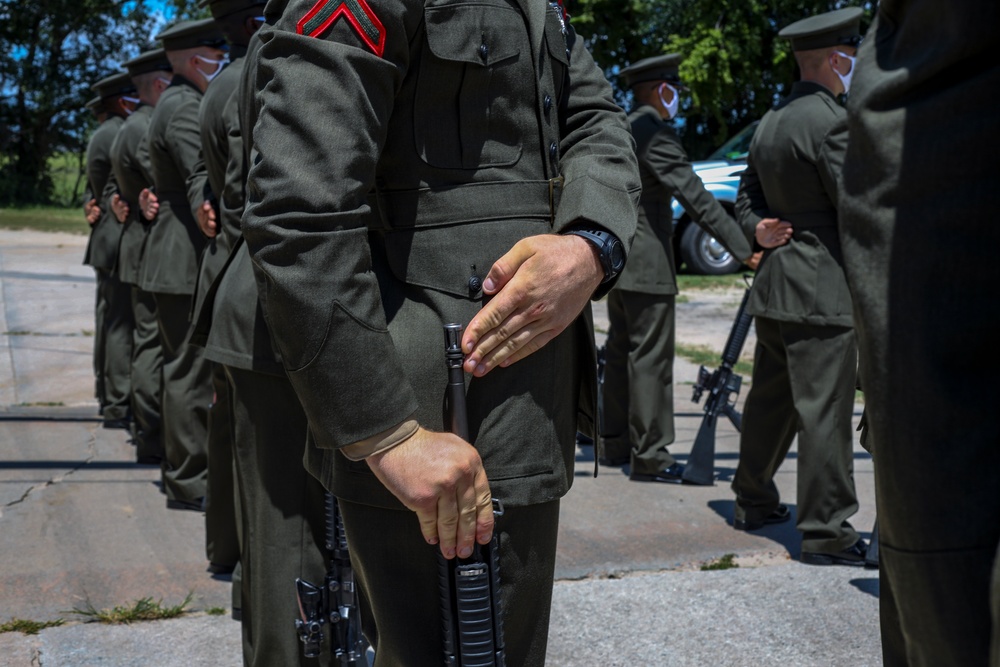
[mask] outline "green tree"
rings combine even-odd
[[[684,120],[680,132],[686,149],[693,158],[703,157],[727,138],[760,117],[782,96],[797,75],[788,42],[776,36],[780,28],[806,16],[859,3],[842,0],[631,0],[627,4],[608,0],[576,0],[571,6],[574,26],[585,38],[596,60],[610,76],[620,102],[627,97],[615,75],[622,67],[643,58],[664,53],[679,52],[686,57],[681,67],[681,78],[690,89],[690,96],[682,102]],[[873,7],[870,1],[863,5],[870,17]]]
[[[82,105],[94,94],[88,88],[93,82],[114,71],[122,61],[138,53],[138,44],[147,40],[153,20],[142,4],[123,0],[42,0],[30,2],[0,0],[0,123],[3,153],[0,162],[0,205],[52,203],[53,182],[49,169],[50,158],[57,152],[79,153],[84,141],[84,131],[93,122]]]
[[[93,96],[90,86],[96,81],[120,69],[121,64],[151,45],[151,38],[169,18],[186,18],[206,15],[195,0],[171,0],[166,5],[143,0],[0,0],[0,206],[35,204],[76,204],[81,188],[79,177],[71,194],[62,196],[73,201],[55,201],[51,167],[53,155],[74,156],[81,168],[87,140],[96,122],[83,105]]]

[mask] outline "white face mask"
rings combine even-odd
[[[667,83],[663,83],[658,91],[658,94],[661,102],[667,110],[668,115],[668,119],[673,119],[676,115],[679,109],[679,95],[677,89]],[[673,93],[673,97],[670,103],[666,102],[663,96],[663,87],[669,88]]]
[[[172,82],[170,79],[163,77],[158,77],[157,80],[163,83],[166,87],[170,86]]]
[[[124,107],[126,114],[130,116],[138,106],[140,104],[141,100],[138,98],[127,96],[122,96],[122,100],[132,105],[131,107],[127,106]]]
[[[229,61],[227,53],[220,59],[216,60],[207,58],[203,56],[196,56],[202,61],[209,64],[216,65],[216,69],[211,74],[207,74],[199,68],[198,71],[207,82],[209,83],[220,74],[224,67]]]
[[[839,51],[835,52],[840,56],[847,59],[851,63],[851,67],[846,75],[842,75],[835,67],[834,70],[835,73],[841,81],[844,88],[844,92],[845,94],[849,92],[853,75],[855,70],[855,62],[856,58],[843,53]]]

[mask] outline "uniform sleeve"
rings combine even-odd
[[[738,192],[736,208],[737,221],[750,245],[754,243],[757,224],[764,218],[770,216],[767,204],[753,160],[752,148],[747,157],[747,168],[742,174]]]
[[[645,157],[659,179],[674,195],[694,221],[720,242],[738,259],[745,261],[752,255],[752,249],[741,228],[710,193],[706,189],[703,182],[695,173],[679,141],[668,131],[660,131],[652,138]]]
[[[824,138],[819,153],[817,168],[824,188],[835,208],[838,204],[839,190],[842,169],[848,141],[848,130],[846,112],[833,126]]]
[[[186,185],[189,202],[193,202],[194,193],[201,197],[198,204],[204,201],[204,188],[206,180],[201,153],[201,137],[198,112],[199,106],[198,99],[192,96],[175,110],[170,119],[167,137],[169,152],[178,172],[183,179]]]
[[[611,89],[604,75],[573,30],[569,27],[570,61],[567,92],[561,112],[560,166],[565,182],[555,222],[555,231],[561,231],[581,220],[597,224],[615,234],[630,249],[635,232],[641,184],[633,140],[625,114],[613,101]]]
[[[209,185],[207,170],[203,156],[199,153],[198,159],[191,173],[187,178],[187,187],[188,199],[190,203],[192,212],[196,219],[204,201],[208,200],[214,203],[215,199]]]
[[[251,254],[264,315],[319,447],[336,448],[362,441],[402,424],[418,407],[389,334],[368,247],[368,220],[372,212],[367,203],[395,96],[408,65],[409,42],[423,18],[422,2],[371,0],[367,3],[384,31],[384,53],[379,57],[347,21],[337,21],[317,38],[296,34],[297,22],[310,29],[307,18],[316,0],[291,0],[276,27],[264,29],[253,87],[255,120],[243,231]]]

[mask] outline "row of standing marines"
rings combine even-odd
[[[749,531],[792,518],[773,484],[776,470],[798,436],[797,523],[806,564],[861,565],[867,546],[847,520],[855,513],[851,421],[858,360],[852,306],[838,230],[841,172],[848,147],[847,114],[837,98],[852,87],[862,12],[851,7],[786,26],[801,76],[786,99],[763,118],[754,138],[733,221],[695,176],[671,124],[683,90],[676,53],[640,61],[622,71],[636,107],[627,120],[559,4],[535,2],[462,3],[204,0],[214,19],[179,23],[156,36],[163,45],[125,63],[126,71],[97,82],[92,107],[103,119],[88,147],[90,262],[98,272],[97,392],[106,426],[130,428],[139,462],[160,464],[167,508],[205,511],[209,570],[234,573],[233,610],[242,620],[247,665],[316,664],[302,655],[290,620],[298,616],[293,581],[325,578],[324,497],[328,489],[338,497],[357,573],[363,626],[380,665],[441,664],[435,546],[450,559],[499,532],[507,660],[512,665],[544,664],[560,498],[572,482],[576,431],[599,436],[602,465],[626,465],[634,481],[680,483],[685,469],[666,450],[673,441],[672,381],[675,278],[670,201],[675,196],[693,218],[742,261],[763,250],[749,306],[758,334],[753,380],[743,419],[733,528]],[[963,623],[964,642],[949,640],[948,629],[916,637],[903,591],[932,570],[915,571],[881,603],[886,664],[923,664],[918,656],[984,656],[981,623]],[[471,443],[442,433],[441,395],[446,381],[440,325],[468,321],[464,342]],[[611,323],[600,428],[589,299],[606,297]],[[508,511],[493,523],[490,496],[500,497]]]

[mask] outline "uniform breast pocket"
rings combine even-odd
[[[416,149],[424,161],[433,167],[449,169],[471,169],[515,164],[522,153],[521,128],[535,122],[534,79],[526,25],[520,12],[505,1],[492,3],[430,2],[425,10],[426,42],[422,50],[415,96],[414,125]]]

